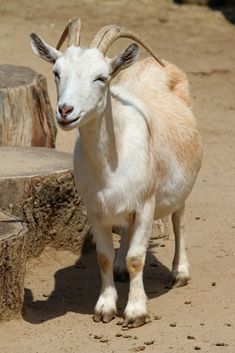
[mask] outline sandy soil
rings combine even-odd
[[[69,0],[69,4],[61,0],[38,1],[18,0],[0,0],[0,44],[1,48],[0,63],[10,63],[29,66],[47,76],[51,101],[55,105],[55,90],[50,66],[32,55],[28,42],[28,35],[32,31],[40,34],[51,43],[55,45],[68,18],[79,15],[83,18],[82,44],[88,44],[94,33],[105,24],[116,23],[128,26],[142,35],[152,46],[160,56],[177,64],[189,74],[195,113],[197,117],[204,144],[204,162],[196,185],[188,203],[187,217],[188,253],[191,265],[192,281],[187,287],[169,291],[165,287],[169,279],[174,243],[172,235],[165,241],[153,240],[150,245],[145,272],[145,285],[149,300],[149,310],[152,321],[148,325],[125,332],[117,325],[119,318],[106,325],[92,322],[92,310],[97,298],[100,284],[94,250],[79,259],[70,253],[48,249],[38,258],[28,262],[25,302],[22,319],[0,325],[0,353],[114,352],[127,352],[144,350],[148,352],[193,352],[198,346],[203,353],[235,352],[235,304],[234,300],[235,286],[235,201],[235,156],[234,152],[235,138],[235,27],[224,18],[222,14],[203,7],[176,5],[167,0],[116,1],[112,0],[88,1]],[[57,149],[71,151],[73,147],[74,133],[58,133]],[[123,312],[127,298],[128,284],[118,284],[119,300],[119,316]],[[124,47],[121,40],[112,51]]]

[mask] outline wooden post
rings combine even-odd
[[[46,80],[42,75],[38,74],[29,68],[10,65],[0,65],[0,146],[36,146],[55,147],[56,127],[53,113],[48,96]]]
[[[25,273],[26,257],[27,229],[24,223],[20,219],[13,216],[10,216],[0,210],[0,320],[8,320],[19,315],[20,314],[23,302],[24,292],[24,283]]]

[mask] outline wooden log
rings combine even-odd
[[[27,229],[24,223],[20,219],[13,216],[10,216],[0,210],[0,320],[8,320],[19,315],[22,307],[24,294],[24,283],[26,259]]]
[[[90,227],[88,223],[85,209],[80,196],[75,189],[73,175],[71,154],[59,152],[53,149],[43,148],[26,148],[0,147],[0,207],[9,209],[12,214],[20,217],[26,222],[28,229],[27,257],[33,257],[40,254],[47,244],[57,248],[61,247],[79,254],[88,245],[91,238],[90,233]]]
[[[46,80],[43,76],[35,72],[29,68],[11,65],[0,65],[0,146],[38,146],[55,147],[56,131],[54,116],[48,96]]]

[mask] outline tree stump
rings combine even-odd
[[[35,72],[29,68],[11,65],[0,65],[0,146],[36,146],[55,147],[56,127],[53,113],[48,96],[46,80],[43,76]]]
[[[25,273],[26,257],[27,229],[24,223],[19,219],[13,216],[10,216],[0,210],[0,320],[7,320],[18,315],[21,311],[24,294],[24,283]]]
[[[57,248],[61,247],[79,254],[88,245],[91,238],[90,233],[90,227],[87,221],[86,211],[83,204],[80,196],[75,189],[72,166],[72,154],[59,152],[53,149],[32,147],[28,148],[0,147],[0,207],[8,209],[13,214],[21,218],[26,222],[28,229],[27,254],[28,258],[36,256],[42,252],[46,245],[50,245]]]

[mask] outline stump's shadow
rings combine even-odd
[[[23,319],[33,324],[38,324],[66,314],[68,312],[87,314],[91,315],[99,294],[101,282],[98,265],[96,259],[96,252],[94,247],[89,253],[83,254],[79,260],[72,266],[66,267],[59,270],[54,275],[55,281],[55,285],[54,289],[49,296],[45,296],[45,300],[34,300],[32,290],[26,287],[22,314]],[[160,262],[156,258],[152,252],[152,248],[157,245],[150,245],[147,255],[144,276],[144,282],[146,293],[149,298],[154,298],[165,294],[169,289],[166,287],[170,279],[170,271]],[[127,302],[129,287],[129,283],[120,283],[116,282],[116,286],[119,298],[117,305],[118,309],[118,316],[122,316]],[[36,277],[36,269],[35,274]]]

